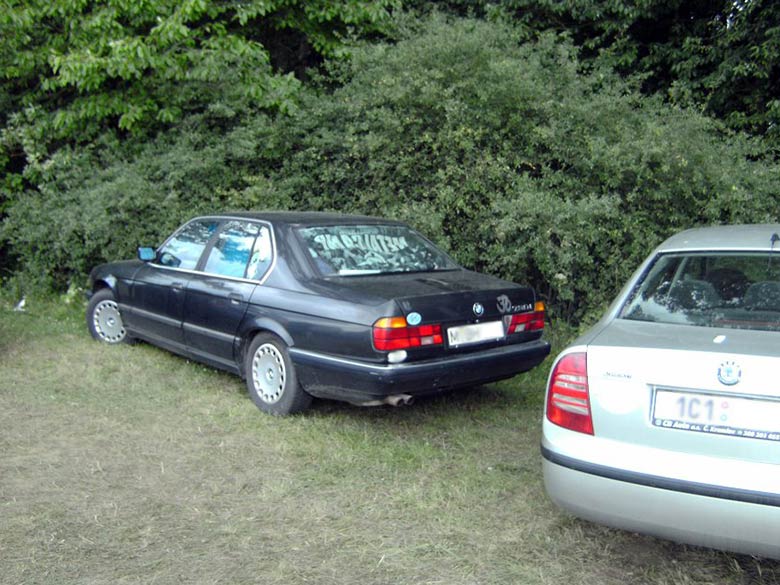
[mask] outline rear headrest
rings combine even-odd
[[[750,285],[745,294],[743,306],[747,309],[780,311],[780,282],[772,281],[766,281],[764,282],[758,282]]]
[[[680,308],[687,310],[700,310],[710,308],[718,303],[720,299],[712,284],[708,282],[699,280],[683,280],[675,283],[671,288],[668,295],[672,304]]]

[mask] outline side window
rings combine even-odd
[[[218,220],[201,220],[189,223],[159,250],[159,262],[166,266],[191,270],[195,268],[203,251],[218,225]]]
[[[215,243],[209,254],[204,270],[209,273],[238,278],[256,278],[255,274],[257,267],[260,263],[260,251],[262,247],[257,242],[263,240],[263,233],[267,233],[267,228],[250,222],[234,221],[229,221],[219,234]],[[270,240],[267,254],[270,259]]]

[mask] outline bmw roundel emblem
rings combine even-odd
[[[484,313],[484,307],[481,303],[477,302],[475,304],[474,302],[472,309],[473,309],[473,313],[478,317],[482,316]]]
[[[740,382],[742,373],[741,368],[735,361],[724,361],[719,366],[717,372],[718,379],[723,385],[732,386]]]
[[[416,312],[412,312],[407,315],[406,320],[409,325],[414,326],[419,325],[422,320],[422,315]]]

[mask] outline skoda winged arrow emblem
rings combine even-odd
[[[474,314],[478,317],[482,316],[484,313],[484,307],[481,303],[477,302],[473,304],[472,309]]]
[[[717,372],[718,379],[723,385],[732,386],[740,382],[742,373],[741,367],[735,361],[724,361],[719,366]]]

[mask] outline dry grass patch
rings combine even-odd
[[[579,522],[557,511],[544,496],[538,447],[544,370],[503,385],[462,392],[400,409],[366,409],[322,401],[307,415],[277,419],[260,413],[246,396],[241,381],[145,345],[104,347],[89,340],[79,312],[49,303],[22,314],[0,309],[0,583],[101,583],[426,584],[639,584],[778,583],[779,564],[679,545]]]

